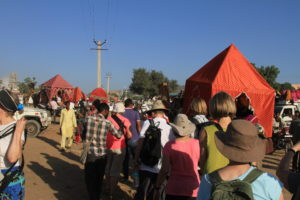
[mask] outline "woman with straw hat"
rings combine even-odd
[[[166,200],[192,200],[196,198],[200,181],[199,175],[197,170],[198,162],[200,158],[200,154],[199,141],[189,137],[194,132],[196,128],[194,124],[189,120],[185,114],[178,114],[175,119],[174,124],[171,123],[172,128],[176,136],[176,139],[168,142],[165,146],[163,150],[163,154],[162,167],[159,173],[155,187],[158,188],[162,184],[169,174],[170,174],[166,187]]]
[[[211,196],[216,184],[215,180],[219,180],[223,183],[227,181],[238,180],[243,180],[256,169],[251,163],[260,161],[264,158],[265,152],[265,142],[263,138],[259,136],[256,126],[246,120],[233,120],[229,125],[226,132],[222,132],[220,131],[216,133],[215,138],[216,145],[218,149],[223,155],[229,159],[229,164],[226,166],[210,174],[207,174],[202,177],[199,192],[197,199],[200,200],[206,200],[211,199]],[[268,173],[260,171],[260,174],[254,178],[250,182],[254,200],[274,200],[283,199],[282,192],[282,185],[276,177]]]

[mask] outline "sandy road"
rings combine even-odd
[[[72,147],[71,152],[59,152],[59,146],[60,136],[58,133],[58,125],[52,125],[36,138],[28,138],[25,149],[24,155],[26,164],[24,169],[26,178],[26,191],[25,200],[52,200],[56,199],[63,200],[88,200],[84,182],[83,165],[79,161],[79,156],[82,148],[81,144],[74,144]],[[263,163],[264,170],[265,170],[274,174],[277,166],[284,153],[283,151],[278,151],[272,154],[266,156]],[[125,184],[121,183],[119,184],[121,189],[115,192],[120,200],[132,199],[135,191],[131,186],[131,182]],[[290,199],[291,195],[285,191],[284,194],[286,199]]]

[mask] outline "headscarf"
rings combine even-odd
[[[18,110],[18,106],[11,95],[10,94],[8,90],[5,89],[0,91],[0,104],[3,108],[4,109],[8,112],[13,112],[13,113],[17,111]]]

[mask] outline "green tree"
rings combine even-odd
[[[162,72],[157,72],[159,71],[152,70],[149,74],[151,83],[149,88],[147,89],[150,96],[154,96],[158,94],[159,94],[159,89],[160,85],[164,82],[168,82],[168,80],[164,75]]]
[[[130,86],[130,89],[133,93],[142,95],[147,96],[155,96],[159,94],[159,87],[163,84],[161,83],[167,82],[170,86],[170,91],[172,92],[177,89],[179,87],[176,80],[170,80],[160,71],[153,70],[149,71],[148,71],[144,68],[133,69],[133,75],[132,82]]]
[[[168,84],[169,84],[169,89],[171,93],[176,92],[178,91],[179,87],[177,80],[170,80]]]
[[[32,91],[34,91],[35,86],[37,83],[36,79],[35,77],[29,78],[31,77],[26,77],[23,82],[19,82],[18,85],[20,92],[24,94],[28,93]]]
[[[276,90],[279,90],[280,88],[280,84],[276,81],[278,74],[279,76],[280,71],[277,67],[273,65],[269,66],[265,66],[257,67],[255,63],[252,63],[252,64],[257,70],[260,74],[270,85],[272,87]]]
[[[151,81],[149,75],[145,68],[139,68],[133,70],[133,75],[132,82],[129,88],[130,88],[131,91],[137,94],[141,94],[145,96],[146,96],[150,93],[148,93],[149,88],[151,85]]]
[[[287,82],[283,82],[285,83],[279,84],[280,90],[279,88],[280,92],[282,90],[295,90],[294,86],[293,88],[291,84],[292,83]]]

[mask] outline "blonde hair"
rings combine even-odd
[[[200,114],[207,115],[207,106],[205,100],[201,98],[194,98],[191,103],[190,106],[191,111],[192,111],[197,114]]]
[[[220,93],[215,94],[209,103],[209,111],[211,116],[215,119],[219,119],[225,117],[234,117],[236,113],[236,107],[235,102],[232,97],[228,94],[224,92],[218,92]]]

